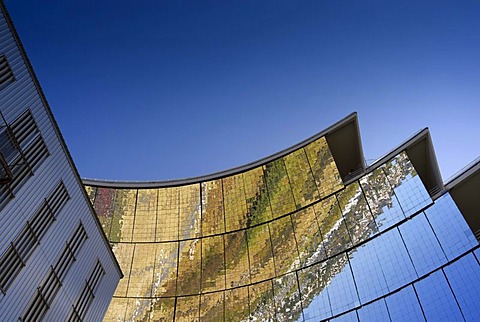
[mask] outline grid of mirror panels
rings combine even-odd
[[[459,254],[476,246],[475,238],[466,235],[468,240],[454,244],[455,252],[447,256],[439,234],[447,220],[441,209],[448,208],[454,212],[459,231],[468,227],[448,195],[433,203],[405,152],[401,153],[369,174],[347,186],[343,185],[325,139],[321,138],[307,146],[262,166],[232,176],[185,186],[153,189],[122,189],[86,187],[125,275],[118,286],[105,320],[178,321],[224,321],[273,320],[312,321],[349,318],[366,320],[373,315],[391,311],[389,303],[407,302],[399,294],[410,296],[409,289],[422,285],[425,274],[437,270]],[[419,235],[437,253],[435,258],[425,258],[425,251],[413,242]],[[469,293],[458,285],[459,292]]]

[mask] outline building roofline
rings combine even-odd
[[[429,129],[428,127],[419,131],[375,161],[367,167],[366,172],[371,172],[403,151],[405,151],[433,200],[436,199],[443,194],[445,189],[438,164]]]
[[[446,190],[450,190],[461,184],[461,183],[469,178],[474,174],[480,171],[480,157],[477,157],[477,158],[468,164],[456,173],[445,182],[445,186]]]
[[[138,189],[153,188],[180,186],[218,179],[244,172],[257,167],[268,163],[274,160],[282,157],[292,152],[305,146],[321,137],[326,136],[337,131],[345,126],[353,124],[356,128],[359,134],[357,112],[353,112],[317,134],[279,152],[253,162],[226,170],[206,175],[182,179],[178,179],[159,181],[123,181],[94,179],[82,178],[84,185],[101,187],[122,188],[134,188]],[[359,146],[359,152],[363,160],[363,152],[361,145],[360,136],[358,135],[356,144]]]
[[[19,37],[9,13],[3,1],[4,0],[0,0],[0,7],[4,13],[6,19],[5,19],[12,33],[12,35],[18,47],[27,69],[31,76],[33,82],[36,88],[40,98],[53,125],[53,128],[60,142],[60,144],[74,173],[74,176],[81,187],[83,186],[79,173],[74,163],[58,125],[54,117],[45,95],[36,75],[32,65],[26,53],[26,51]],[[96,225],[112,259],[120,275],[120,279],[124,277],[122,270],[112,250],[109,242],[105,234],[94,209],[86,193],[85,189],[81,189],[85,199],[91,210],[91,214]]]

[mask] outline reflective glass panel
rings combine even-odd
[[[230,231],[245,228],[247,224],[247,207],[245,190],[245,186],[242,173],[237,175],[231,176],[222,179],[224,195],[224,201],[225,221],[226,231]]]
[[[199,314],[200,296],[196,295],[194,296],[178,297],[176,302],[175,321],[182,322],[190,322],[199,321]]]
[[[384,165],[383,168],[391,185],[392,186],[404,213],[408,217],[421,209],[431,203],[431,199],[416,171],[408,158],[406,153],[402,152]]]
[[[321,198],[327,196],[343,187],[343,183],[327,143],[325,137],[322,137],[304,147],[310,167],[311,167],[315,181],[320,193]]]
[[[394,229],[378,237],[377,248],[383,272],[386,279],[389,290],[392,291],[397,289],[402,286],[415,280],[417,277],[413,264],[397,229]]]
[[[414,285],[422,308],[427,321],[464,321],[461,313],[450,288],[445,278],[442,270],[439,270],[430,275],[426,278],[418,282]]]
[[[124,276],[120,281],[115,291],[115,296],[126,296],[127,292],[127,288],[129,280],[132,260],[134,254],[134,250],[135,244],[128,244],[120,243],[113,245],[112,249],[119,264]]]
[[[220,292],[215,292],[201,295],[200,310],[200,321],[224,322],[224,292],[222,291]]]
[[[300,292],[302,300],[303,313],[305,321],[317,321],[331,317],[332,315],[331,307],[327,289],[326,288],[331,280],[330,272],[327,270],[328,266],[327,262],[323,262],[303,269],[298,272],[298,277],[300,288]]]
[[[357,310],[358,317],[361,322],[365,321],[366,322],[377,322],[390,321],[388,310],[384,299],[382,298],[368,305],[364,306]]]
[[[84,185],[88,197],[92,205],[94,204],[95,196],[97,191],[97,187],[95,187]]]
[[[124,321],[125,319],[125,315],[126,309],[128,302],[128,298],[120,297],[121,298],[113,297],[111,301],[103,321]]]
[[[206,236],[223,233],[225,232],[225,221],[223,205],[223,189],[221,180],[213,180],[215,181],[202,182],[201,186],[202,188],[201,194],[202,200],[202,214],[201,218],[202,222],[202,235]]]
[[[275,218],[296,210],[295,202],[283,158],[281,158],[268,163],[265,167],[265,178],[267,185],[273,217]]]
[[[444,268],[445,273],[452,289],[459,304],[464,317],[468,321],[480,321],[480,311],[478,306],[480,302],[480,268],[476,259],[472,254],[468,254],[452,264]]]
[[[284,157],[285,164],[297,208],[306,206],[319,199],[319,193],[305,153],[304,149],[300,149],[291,153]]]
[[[275,311],[274,300],[273,285],[271,280],[251,285],[249,287],[249,297],[250,317],[250,321],[275,321]]]
[[[250,274],[252,283],[258,282],[275,276],[275,270],[274,263],[271,240],[270,239],[270,232],[268,223],[263,225],[247,229],[249,258],[250,266]]]
[[[183,239],[199,237],[200,233],[201,226],[200,219],[201,215],[200,210],[200,184],[193,184],[191,185],[178,187],[179,191],[179,238]]]
[[[378,237],[363,245],[358,247],[349,253],[350,261],[355,280],[357,286],[360,299],[362,303],[367,302],[387,293],[388,293],[387,281],[382,268],[382,259],[379,253],[381,246]]]
[[[386,176],[382,168],[378,168],[359,180],[365,195],[366,199],[376,223],[377,228],[381,231],[391,226],[405,218],[402,210]]]
[[[115,189],[107,188],[98,188],[96,193],[94,205],[95,210],[104,231],[109,240],[112,240],[110,236],[111,226],[114,209],[115,201]]]
[[[146,242],[154,242],[156,238],[157,214],[157,189],[138,189],[136,210],[135,215],[135,219],[133,237],[133,241]]]
[[[344,219],[350,234],[350,236],[354,245],[362,241],[378,231],[367,203],[359,183],[356,181],[349,185],[343,190],[336,194],[342,211]]]
[[[293,230],[292,220],[291,220],[290,216],[285,216],[270,223],[271,240],[275,259],[275,268],[277,276],[299,268],[299,261],[297,247]]]
[[[276,317],[278,321],[303,321],[302,310],[296,273],[290,273],[273,280],[274,294],[274,300],[276,311]]]
[[[225,291],[225,321],[248,321],[249,313],[249,300],[248,287],[241,287]]]
[[[342,214],[336,198],[334,195],[314,205],[314,209],[317,216],[319,227],[321,233],[327,256],[331,256],[337,254],[350,247],[351,247],[351,240]]]
[[[246,226],[249,227],[272,219],[272,212],[270,204],[270,201],[266,185],[265,180],[263,167],[258,167],[243,173],[243,177],[245,186],[245,192],[247,207],[247,217]]]
[[[152,299],[152,305],[150,315],[150,321],[157,321],[162,322],[173,321],[174,314],[175,310],[175,298],[163,298],[161,299]]]
[[[392,321],[400,321],[404,322],[417,321],[425,321],[422,311],[413,287],[409,286],[402,289],[398,292],[392,294],[385,298],[390,316]]]
[[[115,242],[131,242],[132,240],[136,202],[136,198],[137,190],[133,189],[117,189],[115,192],[115,202],[110,235],[110,241]]]
[[[434,233],[425,216],[424,213],[421,213],[410,220],[401,225],[399,229],[408,251],[413,262],[416,270],[419,276],[426,274],[445,263],[447,260]]]
[[[154,272],[155,257],[151,255],[155,254],[156,249],[156,245],[152,243],[146,243],[144,244],[135,244],[134,253],[130,274],[130,277],[127,295],[129,297],[150,297],[152,294],[152,284]]]
[[[291,215],[294,227],[295,237],[298,248],[300,260],[300,264],[302,267],[319,261],[326,258],[325,249],[319,229],[313,206],[312,206],[296,212]]]
[[[178,267],[177,290],[177,295],[200,294],[200,277],[201,249],[201,239],[195,239],[193,240],[181,241],[179,245],[179,260]]]
[[[246,230],[235,232],[224,235],[225,243],[225,254],[226,276],[226,284],[227,288],[230,288],[248,284],[250,283],[250,272],[248,252]]]
[[[425,211],[427,218],[431,225],[448,259],[451,260],[475,246],[479,244],[478,243],[463,216],[458,209],[455,203],[449,194],[445,194],[434,202],[436,203]]]
[[[333,315],[336,315],[360,304],[359,301],[358,296],[349,263],[346,254],[340,254],[327,261],[327,266],[326,271],[328,275],[324,278],[331,279],[331,281],[327,288]]]
[[[202,292],[207,292],[225,289],[225,275],[224,252],[224,244],[223,235],[202,238],[202,275],[201,279],[202,287]]]
[[[132,298],[128,298],[126,305],[125,321],[148,321],[148,315],[151,303],[151,299]]]
[[[154,283],[152,293],[156,296],[174,296],[176,293],[177,271],[179,244],[179,242],[170,242],[166,243],[156,243],[156,252],[154,276]]]
[[[333,319],[332,319],[328,321],[343,322],[356,322],[360,320],[358,320],[357,311],[355,310],[339,316]]]
[[[180,188],[172,187],[174,188],[162,188],[158,189],[158,200],[157,211],[158,213],[157,218],[158,218],[156,226],[156,241],[175,241],[179,239],[179,222],[180,204],[179,206],[180,198]]]

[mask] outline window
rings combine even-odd
[[[81,222],[74,232],[69,241],[67,241],[64,249],[58,258],[56,264],[50,268],[50,270],[38,288],[30,303],[24,311],[22,315],[19,319],[22,321],[41,321],[55,298],[62,285],[62,282],[73,263],[76,259],[77,254],[84,242],[88,237]]]

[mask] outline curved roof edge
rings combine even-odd
[[[155,188],[180,186],[218,179],[244,172],[284,156],[292,152],[305,146],[321,137],[326,136],[330,148],[337,164],[344,165],[339,167],[340,174],[346,171],[341,169],[349,167],[349,164],[343,164],[345,152],[349,154],[348,160],[361,164],[362,169],[364,170],[363,158],[363,151],[360,138],[357,113],[353,112],[324,130],[288,148],[259,160],[226,170],[202,176],[193,177],[184,179],[177,179],[161,181],[122,181],[82,178],[83,183],[90,186],[120,188],[135,188],[139,189],[146,188]],[[350,142],[350,147],[347,149],[337,142],[339,137],[344,141]]]
[[[480,186],[480,157],[479,157],[462,169],[450,179],[449,179],[445,185],[446,189],[450,194],[453,199],[460,210],[467,223],[478,240],[480,240],[480,216],[478,212],[480,208],[480,200],[479,196]]]
[[[405,141],[368,166],[366,172],[370,172],[377,168],[401,152],[405,151],[426,188],[432,198],[435,199],[444,193],[444,186],[437,160],[429,129],[425,128],[416,133]]]

